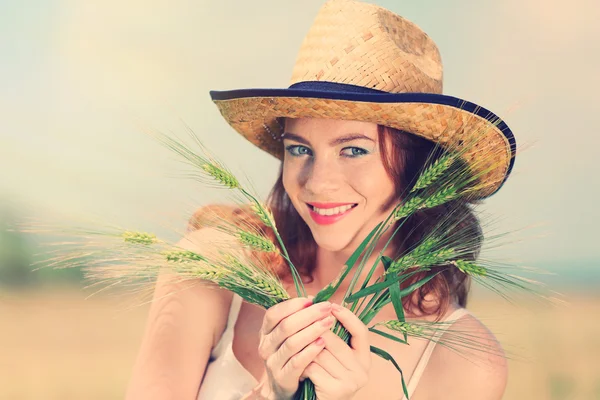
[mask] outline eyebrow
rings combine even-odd
[[[348,135],[337,138],[330,141],[329,145],[333,146],[348,142],[359,139],[365,139],[370,141],[375,142],[373,139],[363,134],[357,133],[353,133]],[[302,137],[293,133],[288,132],[284,132],[282,136],[284,140],[285,139],[290,139],[304,144],[311,145],[308,141]]]

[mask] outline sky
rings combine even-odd
[[[0,2],[0,197],[3,207],[20,216],[99,216],[105,221],[154,231],[165,226],[181,229],[194,207],[224,199],[225,193],[179,177],[184,167],[167,151],[141,132],[146,127],[184,135],[186,123],[227,166],[248,176],[261,196],[266,196],[275,179],[279,162],[241,138],[221,117],[207,91],[257,87],[287,88],[299,45],[324,1],[148,0],[85,2],[77,0],[17,0]],[[512,260],[571,271],[576,265],[600,269],[598,240],[600,184],[597,156],[600,140],[595,119],[600,113],[600,102],[595,98],[600,91],[600,6],[596,0],[507,0],[499,1],[369,0],[415,22],[437,42],[444,65],[444,93],[480,104],[504,118],[516,136],[519,151],[512,174],[499,192],[486,200],[482,208],[496,223],[497,232],[513,232],[518,241],[503,249],[500,255]]]

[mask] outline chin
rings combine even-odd
[[[325,232],[316,232],[311,230],[314,239],[317,245],[321,248],[328,251],[335,252],[341,251],[346,249],[351,243],[354,235],[350,235],[347,231],[343,233]]]
[[[343,242],[339,240],[331,240],[322,241],[316,238],[315,237],[315,241],[319,247],[325,250],[332,252],[338,252],[344,250],[347,246],[347,242]]]

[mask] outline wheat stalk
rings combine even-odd
[[[125,242],[141,244],[149,245],[154,244],[158,242],[156,235],[150,233],[130,231],[127,231],[122,234],[122,237]]]
[[[233,174],[221,167],[220,167],[214,163],[206,163],[201,166],[202,170],[212,177],[218,182],[227,187],[231,189],[235,189],[241,187],[238,181]]]
[[[419,177],[417,181],[411,190],[411,192],[428,187],[440,178],[446,170],[448,170],[456,158],[455,154],[448,153],[444,156],[439,158],[422,173]]]
[[[490,343],[489,336],[486,331],[476,326],[469,320],[462,319],[461,323],[461,327],[457,327],[456,321],[433,322],[429,321],[406,321],[388,320],[379,322],[369,328],[370,331],[384,337],[403,343],[407,343],[406,339],[392,337],[380,328],[385,328],[393,332],[399,332],[406,338],[411,337],[424,339],[443,346],[464,356],[464,352],[480,353],[487,356],[491,355],[501,357],[507,356],[501,347],[499,348]],[[517,358],[515,355],[511,354],[511,358]]]
[[[478,265],[473,262],[465,260],[457,260],[449,262],[458,268],[462,272],[468,275],[475,276],[487,276],[488,273],[486,268]]]
[[[223,286],[232,289],[242,297],[263,307],[268,308],[280,302],[290,298],[284,287],[276,276],[267,272],[267,269],[257,265],[249,260],[242,261],[237,257],[231,254],[223,254],[223,258],[217,264],[228,272],[223,280],[217,283],[225,285]],[[263,299],[261,303],[256,302],[257,298]]]
[[[422,336],[424,333],[424,328],[417,324],[404,321],[392,320],[381,322],[376,324],[375,327],[381,325],[393,330],[405,333],[410,336]]]
[[[194,252],[186,250],[173,250],[169,251],[165,251],[161,253],[165,258],[169,262],[178,262],[183,263],[197,261],[206,261],[206,258]]]
[[[264,224],[269,228],[276,229],[276,224],[272,212],[265,206],[261,202],[256,201],[251,203],[251,208]]]
[[[237,231],[237,236],[240,242],[241,243],[251,249],[265,252],[274,253],[278,253],[278,250],[273,242],[266,237],[249,232],[241,230]]]

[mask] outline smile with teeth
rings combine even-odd
[[[340,214],[352,208],[358,204],[352,204],[348,205],[339,207],[324,209],[320,209],[316,207],[312,206],[310,206],[314,212],[320,215],[329,216]]]

